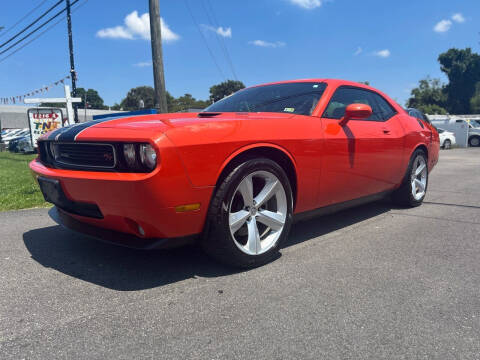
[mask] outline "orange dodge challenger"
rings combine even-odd
[[[428,175],[439,159],[439,136],[433,126],[413,117],[383,93],[365,85],[341,80],[309,79],[273,83],[247,88],[217,102],[200,113],[159,114],[97,120],[58,129],[44,136],[38,143],[39,156],[30,165],[46,200],[56,205],[53,217],[65,227],[120,245],[141,248],[155,248],[179,245],[198,239],[208,254],[225,263],[240,267],[260,266],[272,259],[287,237],[293,220],[334,211],[388,196],[394,201],[406,206],[421,205],[427,191]]]

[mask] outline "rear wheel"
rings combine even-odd
[[[400,205],[405,206],[413,207],[421,205],[425,197],[428,184],[428,174],[427,157],[424,151],[418,148],[411,157],[407,171],[401,186],[393,193],[392,198],[394,202]]]
[[[480,137],[476,136],[474,136],[469,139],[469,145],[472,147],[479,147],[480,145]]]
[[[287,238],[291,223],[292,213],[292,191],[286,174],[279,165],[268,159],[257,159],[247,161],[235,168],[222,182],[218,188],[211,203],[208,218],[208,233],[204,238],[202,242],[205,251],[214,258],[226,264],[244,268],[260,266],[272,260],[277,254],[281,243]]]
[[[443,146],[445,150],[451,149],[451,141],[448,139],[447,138],[444,142],[444,146]]]

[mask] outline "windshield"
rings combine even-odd
[[[480,128],[480,121],[478,120],[470,120],[470,125],[475,128]]]
[[[204,112],[267,112],[288,113],[304,115],[311,115],[323,93],[326,87],[326,83],[304,82],[302,83],[296,82],[261,86],[244,89],[213,104],[204,110]]]

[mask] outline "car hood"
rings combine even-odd
[[[115,118],[102,120],[94,126],[97,128],[115,128],[135,130],[158,130],[164,132],[170,129],[208,123],[232,121],[238,121],[260,119],[283,119],[293,117],[293,114],[283,113],[266,113],[258,112],[256,113],[184,113],[162,114],[139,116],[123,118]]]
[[[213,114],[197,113],[176,113],[172,114],[158,114],[118,118],[106,118],[83,123],[76,124],[68,127],[58,129],[46,135],[44,139],[63,141],[89,141],[102,140],[107,141],[115,138],[132,139],[143,139],[150,138],[155,139],[167,132],[167,136],[171,133],[175,133],[175,137],[191,134],[206,133],[204,132],[213,133],[220,136],[222,132],[231,132],[243,122],[251,120],[260,120],[269,121],[274,123],[278,120],[291,118],[296,115],[291,114],[275,113],[217,113]],[[112,131],[105,131],[108,129],[112,129]]]

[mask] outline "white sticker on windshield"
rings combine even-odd
[[[317,84],[313,85],[313,88],[318,88],[318,86],[320,85]]]
[[[293,108],[284,108],[284,112],[293,112],[296,110]]]

